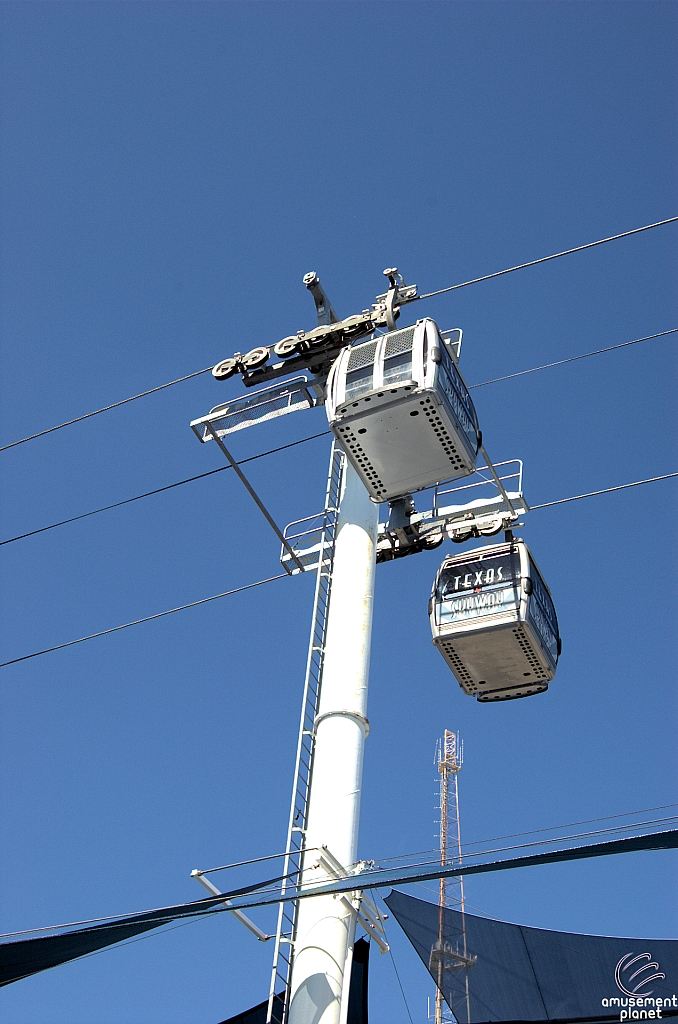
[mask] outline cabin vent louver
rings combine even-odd
[[[385,359],[410,351],[412,347],[416,327],[411,327],[393,333],[387,338],[384,356]]]
[[[374,341],[361,345],[357,346],[351,350],[347,367],[347,373],[364,367],[373,363],[378,342]]]

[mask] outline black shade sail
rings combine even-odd
[[[357,940],[354,945],[349,994],[347,1024],[368,1024],[368,982],[369,942],[362,938]],[[268,999],[255,1007],[221,1022],[221,1024],[266,1024]]]
[[[385,901],[438,986],[459,1024],[483,1024],[487,1022],[548,1021],[572,1022],[653,1020],[678,1015],[678,940],[622,938],[566,933],[522,926],[478,917],[438,906],[393,890]]]
[[[245,909],[326,894],[348,892],[358,888],[366,890],[459,875],[476,874],[648,850],[666,850],[678,848],[678,828],[662,832],[642,835],[608,842],[602,842],[489,862],[467,863],[463,866],[413,865],[387,869],[375,868],[302,891],[289,886],[283,894],[279,885],[287,876],[281,876],[202,900],[163,908],[67,932],[56,928],[50,930],[58,934],[0,942],[0,986],[5,985],[111,945],[175,920],[228,911],[221,905],[228,899],[233,909]]]
[[[6,985],[52,967],[65,963],[165,924],[167,920],[145,921],[134,920],[126,923],[107,924],[63,934],[17,941],[0,945],[0,985]]]
[[[0,987],[39,972],[70,961],[182,918],[190,918],[220,911],[218,906],[235,893],[226,893],[218,896],[175,906],[166,907],[66,932],[0,943]],[[236,891],[238,896],[280,881],[277,877]]]

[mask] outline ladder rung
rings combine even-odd
[[[334,555],[337,529],[339,496],[345,456],[335,447],[326,494],[326,502],[318,558],[314,566],[317,571],[314,620],[307,660],[301,733],[295,772],[295,782],[293,804],[293,820],[287,840],[286,863],[289,877],[284,884],[285,890],[300,882],[306,830],[293,823],[299,821],[305,826],[315,744],[314,724],[319,703],[325,650],[327,618],[330,604]],[[271,989],[272,997],[270,1016],[266,1019],[272,1024],[285,1024],[289,995],[289,986],[294,946],[284,943],[285,953],[281,947],[281,939],[291,940],[296,933],[298,903],[282,904],[279,913],[273,976],[275,983]],[[274,993],[279,983],[284,992]]]

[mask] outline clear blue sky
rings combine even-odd
[[[341,315],[363,310],[383,287],[382,268],[395,265],[424,292],[676,214],[676,4],[634,3],[2,3],[2,444],[314,324],[314,308],[300,278],[316,269]],[[295,578],[1,670],[2,740],[1,931],[137,910],[201,896],[189,870],[279,851],[284,842],[312,592],[311,579]],[[675,480],[529,514],[523,531],[553,591],[565,645],[557,677],[546,696],[489,707],[464,696],[431,644],[425,603],[443,550],[378,567],[361,839],[362,857],[378,859],[435,845],[433,744],[445,728],[461,730],[467,754],[461,781],[463,834],[469,841],[676,801]],[[2,548],[4,656],[11,658],[277,573],[277,541],[233,475],[226,473]],[[676,342],[670,337],[474,391],[487,448],[494,459],[523,458],[527,500],[533,504],[676,470],[675,417]],[[678,326],[674,279],[678,227],[672,225],[432,300],[412,312],[464,330],[462,372],[471,383]],[[61,967],[1,991],[5,1024],[213,1024],[265,997],[272,952],[224,915]],[[205,376],[1,454],[4,538],[221,465],[215,446],[200,447],[187,424],[242,388]],[[672,937],[677,919],[674,854],[643,854],[469,880],[468,902],[493,916],[530,925],[605,934]],[[251,477],[281,524],[311,513],[322,505],[329,442],[324,438],[251,465]],[[237,435],[236,456],[246,456],[325,429],[322,409]],[[432,987],[421,964],[392,924],[391,940],[415,1024],[423,1024]],[[371,1024],[407,1024],[390,960],[373,957]]]

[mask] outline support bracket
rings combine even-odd
[[[377,562],[388,561],[438,547],[446,537],[457,543],[462,543],[470,539],[493,536],[517,525],[520,517],[530,511],[522,493],[522,461],[511,460],[493,465],[485,449],[480,448],[487,464],[472,475],[471,482],[450,487],[440,484],[433,491],[432,507],[428,512],[416,513],[410,494],[389,504],[389,520],[384,524],[380,524],[377,543]],[[479,496],[461,504],[447,504],[450,495],[456,498],[470,494],[475,489],[481,489]]]
[[[260,941],[264,942],[274,937],[264,932],[248,917],[242,911],[235,909],[231,909],[231,904],[229,900],[225,899],[222,905],[230,911],[236,919],[240,921]],[[216,896],[221,895],[220,890],[198,869],[194,869],[191,873],[191,877],[195,878],[212,895]]]
[[[382,954],[388,953],[390,948],[386,940],[383,925],[388,916],[379,911],[370,897],[360,890],[356,890],[347,894],[340,894],[339,898],[355,915],[363,930],[372,938]],[[315,868],[321,868],[331,877],[335,879],[349,878],[352,872],[345,868],[331,852],[327,846],[322,846],[317,861],[310,867]]]
[[[318,326],[328,326],[339,321],[340,319],[335,312],[321,284],[316,272],[309,272],[303,277],[303,282],[310,291],[315,303],[318,322]]]

